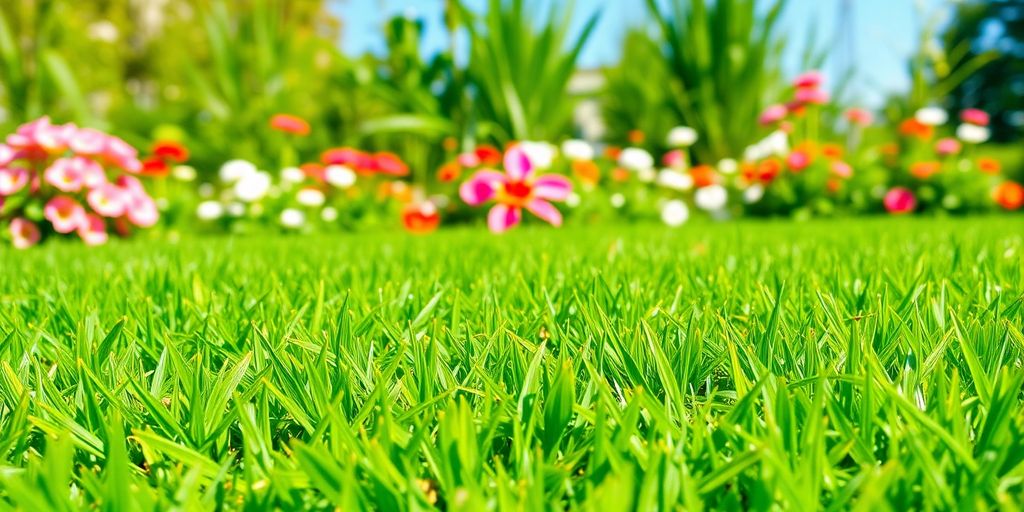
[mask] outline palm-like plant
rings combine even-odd
[[[737,154],[756,137],[756,119],[768,95],[776,91],[781,79],[779,64],[785,40],[778,32],[780,15],[787,0],[774,0],[763,13],[754,0],[673,0],[663,7],[657,0],[647,0],[649,9],[661,30],[664,52],[673,75],[672,86],[673,107],[681,122],[697,129],[703,137],[695,148],[699,157],[707,161]]]

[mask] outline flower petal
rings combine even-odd
[[[534,183],[534,195],[539,198],[556,201],[564,201],[569,197],[572,191],[572,184],[566,177],[556,174],[547,174],[537,178]]]
[[[471,206],[477,206],[486,202],[494,197],[500,185],[505,182],[505,175],[496,171],[484,171],[478,172],[460,186],[460,196],[465,202]]]
[[[524,150],[521,147],[517,146],[510,149],[505,153],[504,160],[504,166],[506,172],[512,180],[521,181],[529,177],[533,171],[533,166]]]
[[[521,220],[522,213],[520,208],[502,204],[496,204],[490,211],[488,215],[488,227],[494,233],[501,233],[518,224]]]
[[[546,200],[540,199],[535,199],[526,205],[527,209],[540,218],[556,227],[561,226],[562,222],[562,216],[558,209]]]

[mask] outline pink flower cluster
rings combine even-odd
[[[87,245],[98,245],[107,242],[109,224],[121,234],[127,234],[132,227],[150,227],[158,221],[159,214],[155,203],[135,176],[143,167],[134,148],[121,139],[90,128],[79,128],[73,124],[53,125],[47,116],[21,126],[0,145],[0,221],[9,217],[8,230],[15,248],[26,248],[39,243],[47,220],[53,232],[60,234],[76,233]],[[42,218],[34,219],[32,213],[42,211]]]

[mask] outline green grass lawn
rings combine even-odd
[[[741,509],[1013,509],[1024,498],[1024,307],[1024,219],[1020,216],[953,220],[877,219],[805,223],[772,222],[690,225],[674,232],[661,227],[527,228],[498,238],[479,230],[455,230],[424,237],[365,234],[326,238],[187,239],[177,244],[136,241],[92,249],[56,242],[26,253],[0,249],[0,509],[56,510],[95,505],[115,509],[250,509],[519,510]]]

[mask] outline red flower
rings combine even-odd
[[[405,207],[402,212],[402,220],[404,228],[411,233],[418,234],[426,234],[432,232],[437,229],[440,223],[440,216],[436,207],[433,203],[428,202],[424,202],[419,204],[410,204]]]
[[[321,156],[321,162],[326,165],[343,165],[348,167],[357,172],[363,172],[368,171],[371,165],[371,157],[365,153],[356,149],[347,147],[327,149]]]
[[[166,162],[184,163],[189,159],[190,155],[189,150],[183,145],[176,141],[162,140],[154,143],[151,151],[152,155],[161,159]]]
[[[151,156],[142,160],[142,167],[140,174],[153,177],[164,177],[169,174],[170,168],[164,159],[158,156]]]
[[[283,132],[301,136],[309,135],[311,130],[309,123],[299,117],[288,114],[277,114],[271,117],[270,122],[271,128]]]
[[[490,145],[480,145],[475,150],[475,154],[481,165],[488,166],[494,166],[498,165],[502,162],[503,156],[502,152],[495,147]]]
[[[392,176],[407,176],[409,173],[409,168],[397,155],[387,152],[380,152],[373,155],[372,160],[372,169],[378,173],[385,174]]]
[[[994,199],[1001,207],[1007,210],[1016,210],[1024,206],[1024,186],[1012,181],[1006,181],[997,186],[993,193]]]
[[[454,181],[460,178],[462,173],[462,169],[457,162],[448,162],[439,169],[437,176],[438,181],[445,183]]]

